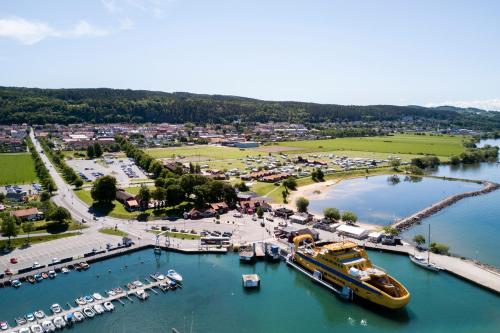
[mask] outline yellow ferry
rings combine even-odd
[[[352,292],[356,296],[390,309],[396,309],[404,307],[410,301],[410,294],[406,288],[399,282],[388,274],[382,269],[372,265],[364,249],[361,248],[355,243],[348,241],[332,243],[319,247],[315,243],[313,239],[309,234],[294,237],[295,250],[292,259],[301,266],[314,273],[315,276],[321,274],[321,279],[330,283],[341,287],[345,289],[350,288]]]

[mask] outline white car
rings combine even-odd
[[[57,258],[53,258],[52,261],[52,263],[56,264],[54,263],[59,263],[59,259]]]
[[[234,212],[233,217],[240,218],[242,217],[242,214],[238,212],[236,213],[235,214]]]
[[[32,266],[33,269],[39,268],[41,266],[38,262],[34,262]]]

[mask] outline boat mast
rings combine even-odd
[[[430,235],[430,224],[429,222],[428,229],[428,264],[430,261],[430,246],[431,242]]]

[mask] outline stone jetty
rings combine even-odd
[[[483,186],[481,189],[462,193],[450,196],[432,205],[425,208],[414,214],[403,219],[399,220],[392,224],[392,227],[400,231],[406,230],[415,224],[419,224],[421,220],[430,216],[455,203],[460,200],[465,198],[477,196],[491,192],[500,188],[500,184],[498,184],[493,182],[485,181],[480,182]]]

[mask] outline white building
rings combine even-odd
[[[358,239],[364,239],[368,237],[369,231],[366,229],[358,227],[345,224],[340,226],[337,229],[337,230],[340,236],[341,235]]]

